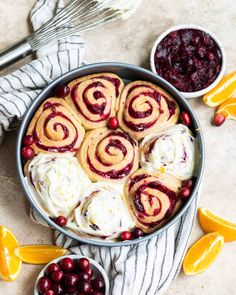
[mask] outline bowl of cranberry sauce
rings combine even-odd
[[[226,63],[226,59],[224,49],[220,41],[214,34],[199,26],[193,25],[179,25],[171,28],[159,36],[154,45],[151,54],[151,68],[154,73],[159,75],[173,85],[177,89],[187,98],[199,97],[208,92],[217,85],[224,75]]]
[[[109,280],[107,275],[105,271],[100,264],[99,264],[94,260],[90,258],[74,254],[60,257],[52,261],[43,268],[38,277],[36,281],[34,291],[34,295],[50,295],[63,294],[67,295],[72,294],[80,294],[103,295],[109,295]]]

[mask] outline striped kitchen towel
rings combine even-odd
[[[155,295],[164,293],[176,277],[180,269],[183,258],[185,254],[193,224],[197,205],[197,196],[190,207],[183,216],[170,227],[164,233],[141,244],[129,247],[117,247],[111,248],[90,246],[86,245],[74,245],[72,240],[57,232],[55,234],[55,241],[57,245],[63,246],[69,248],[71,252],[88,256],[99,262],[105,269],[109,276],[111,285],[110,294],[115,295]],[[78,34],[73,36],[66,38],[52,45],[45,47],[37,52],[37,59],[11,74],[0,78],[0,135],[2,139],[4,130],[9,130],[11,122],[15,118],[21,119],[28,107],[35,98],[42,88],[57,77],[68,71],[81,65],[84,54],[84,42]],[[35,30],[44,23],[59,9],[63,6],[63,2],[54,0],[38,0],[34,8],[31,13],[31,20]],[[43,223],[34,211],[35,210],[31,210],[31,218],[40,223]]]

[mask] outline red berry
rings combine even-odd
[[[29,146],[33,144],[34,142],[35,141],[33,136],[31,135],[26,135],[25,137],[24,135],[23,142],[24,147],[25,146]]]
[[[64,294],[64,290],[61,284],[58,284],[54,283],[51,288],[54,292],[55,294],[56,295],[60,295]]]
[[[85,272],[80,272],[79,274],[78,272],[78,277],[79,281],[87,281],[91,279],[89,278],[91,278],[89,274]]]
[[[190,126],[191,124],[191,119],[190,115],[186,112],[182,112],[180,115],[180,119],[183,124],[187,126]]]
[[[77,285],[78,281],[78,275],[69,273],[70,274],[65,274],[64,280],[64,284],[65,286],[70,288],[71,287],[75,287]]]
[[[218,127],[220,126],[225,122],[226,118],[224,114],[222,113],[219,113],[215,114],[215,115],[213,119],[213,124]]]
[[[44,276],[40,278],[37,284],[38,291],[42,293],[50,289],[51,287],[51,283],[50,279]]]
[[[60,283],[64,275],[62,271],[55,271],[57,272],[53,272],[51,276],[52,280],[56,283]]]
[[[105,286],[104,281],[100,278],[96,278],[92,280],[91,281],[91,282],[93,290],[100,291],[104,290]]]
[[[88,274],[90,279],[93,277],[93,270],[90,268],[87,269],[83,271],[87,274]]]
[[[28,160],[32,159],[35,155],[34,149],[32,147],[26,146],[28,147],[23,147],[21,151],[21,154],[24,159]]]
[[[63,271],[68,272],[72,272],[74,268],[74,262],[71,258],[65,257],[67,258],[63,258],[60,262],[60,266]]]
[[[78,293],[76,293],[76,287],[69,287],[71,288],[67,288],[66,292],[69,294],[74,294],[78,295]]]
[[[131,240],[132,238],[132,233],[128,231],[123,231],[125,232],[122,232],[120,236],[121,236],[121,240],[125,241],[126,240]]]
[[[70,88],[66,85],[61,85],[57,86],[54,90],[54,95],[58,97],[63,98],[67,96],[67,94],[68,96],[70,92]]]
[[[142,231],[143,230],[137,227],[135,227],[132,234],[133,234],[133,237],[137,239],[143,236],[144,234],[144,232]]]
[[[61,216],[57,217],[54,221],[55,223],[61,227],[62,227],[66,226],[67,222],[67,218],[63,216]]]
[[[111,127],[109,128],[114,130],[117,129],[119,126],[119,122],[117,117],[111,117],[110,119],[109,117],[108,124],[108,126]]]
[[[78,290],[79,292],[87,294],[91,292],[92,288],[91,287],[91,283],[89,282],[79,282],[78,286]]]
[[[77,265],[80,270],[86,270],[90,268],[90,264],[89,260],[85,258],[82,258],[77,261]]]
[[[60,271],[60,268],[58,264],[56,263],[51,263],[47,268],[46,273],[47,275],[51,275],[52,273]]]
[[[48,290],[42,294],[46,295],[55,295],[55,292],[52,290]]]
[[[187,187],[183,187],[179,192],[180,197],[183,199],[188,199],[189,198],[191,194],[191,190]]]
[[[193,185],[193,183],[194,183],[192,179],[188,179],[190,180],[185,180],[183,184],[183,187],[187,187],[191,189]]]

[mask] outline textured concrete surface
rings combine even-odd
[[[215,32],[222,41],[225,47],[228,60],[227,71],[236,69],[235,41],[236,37],[236,2],[232,0],[219,0],[211,1],[207,0],[177,1],[143,0],[142,5],[136,15],[126,22],[120,21],[83,34],[88,46],[86,59],[88,62],[105,61],[122,61],[148,67],[149,52],[157,36],[164,30],[173,25],[184,23],[194,23],[202,25]],[[194,108],[202,125],[206,142],[206,173],[201,196],[200,205],[208,208],[225,217],[235,221],[236,193],[235,181],[236,177],[236,121],[229,121],[219,129],[210,125],[210,121],[214,111],[207,107],[199,100],[194,99],[189,102]],[[21,244],[46,243],[51,243],[51,231],[33,223],[27,217],[25,198],[18,182],[15,166],[15,147],[16,133],[12,131],[7,137],[3,145],[0,149],[0,223],[8,227],[15,233]],[[222,253],[217,261],[205,273],[192,277],[186,277],[181,273],[166,294],[171,295],[211,295],[219,294],[224,295],[235,294],[236,284],[235,276],[236,268],[236,260],[235,243],[230,243],[225,245]],[[0,49],[5,47],[26,36],[31,28],[28,24],[28,14],[35,0],[0,0]],[[16,282],[10,283],[0,282],[0,294],[15,295],[31,295],[34,281],[41,267],[32,265],[24,265]],[[196,221],[191,238],[192,243],[203,234]],[[2,75],[16,68],[19,64],[11,67],[0,73]]]

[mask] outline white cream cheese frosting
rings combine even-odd
[[[50,217],[56,217],[62,215],[68,217],[81,199],[82,194],[86,188],[91,182],[86,174],[81,167],[77,159],[77,158],[67,155],[38,154],[28,165],[27,182],[30,183],[32,189],[35,193],[35,196],[43,209],[46,210]]]
[[[145,169],[152,171],[166,172],[175,177],[181,180],[189,179],[193,177],[196,167],[196,159],[198,154],[197,149],[196,139],[192,135],[191,131],[186,126],[181,124],[177,124],[167,129],[155,134],[151,134],[145,137],[140,147],[141,151],[141,166]]]
[[[128,210],[123,191],[123,186],[118,186],[111,184],[101,182],[97,182],[88,187],[83,196],[83,200],[79,206],[74,211],[74,218],[66,224],[72,229],[79,232],[96,237],[102,237],[105,239],[112,239],[118,236],[123,231],[128,230],[134,227],[134,222]]]

